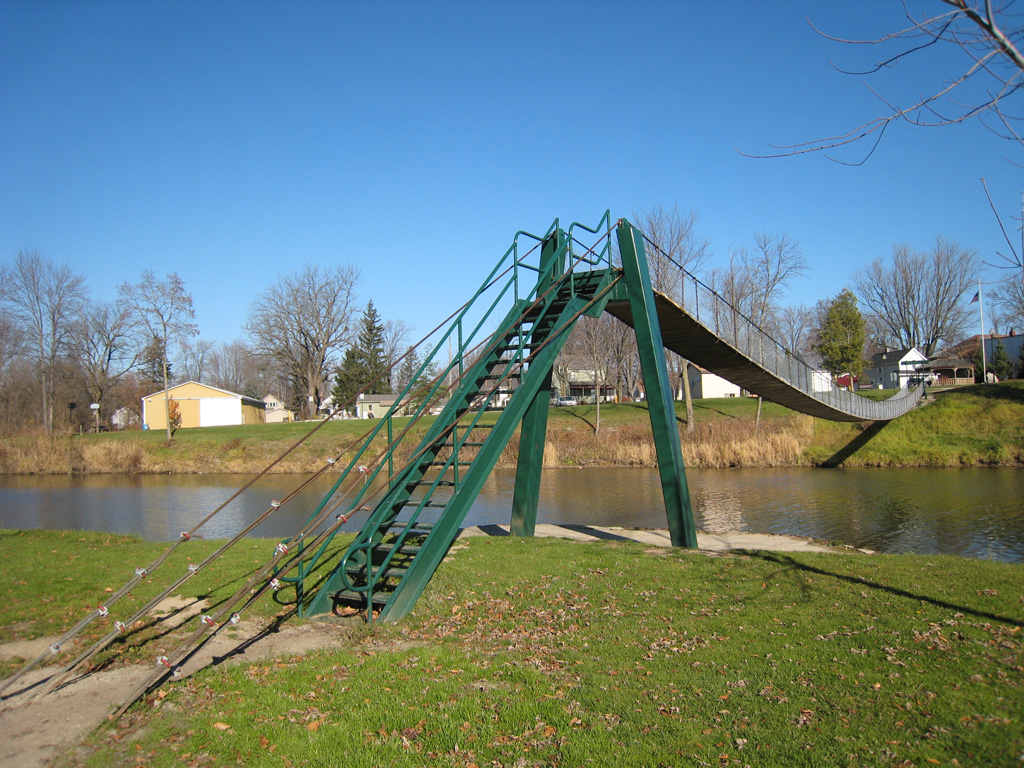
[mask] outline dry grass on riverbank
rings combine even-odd
[[[756,400],[746,398],[695,401],[696,422],[692,431],[686,429],[682,403],[676,404],[685,465],[704,468],[834,465],[855,466],[1020,466],[1024,460],[1024,382],[1009,382],[996,385],[980,385],[937,394],[933,402],[887,424],[834,423],[803,416],[766,401],[758,426]],[[145,431],[49,438],[27,436],[7,439],[0,443],[0,474],[149,473],[253,473],[261,471],[315,426],[308,423],[181,429],[169,444],[162,433]],[[655,466],[656,458],[647,409],[643,402],[601,407],[599,435],[593,433],[598,419],[594,405],[554,409],[550,413],[544,466]],[[329,422],[270,470],[275,473],[310,472],[320,469],[326,458],[351,449],[371,422],[355,421]],[[516,435],[500,457],[499,467],[515,467],[519,447]],[[408,419],[395,419],[395,435],[407,426]],[[413,438],[427,428],[427,423],[414,426]],[[386,441],[381,436],[372,454],[382,451]],[[484,417],[494,421],[497,413]]]
[[[718,419],[696,424],[693,431],[681,430],[683,456],[686,466],[706,468],[794,466],[801,463],[801,453],[813,432],[813,418],[801,415],[764,420],[759,427],[753,422],[746,420]],[[629,424],[603,430],[598,437],[591,431],[569,428],[549,429],[544,458],[545,467],[576,466],[629,466],[652,467],[658,465],[650,424]],[[514,467],[518,446],[517,439],[503,457],[504,466]]]

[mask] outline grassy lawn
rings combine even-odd
[[[755,553],[716,557],[682,551],[652,550],[634,543],[480,538],[458,543],[411,616],[397,625],[370,626],[354,637],[352,648],[208,670],[189,680],[170,685],[91,737],[87,764],[95,766],[307,765],[486,766],[581,765],[842,766],[1017,765],[1024,754],[1024,566],[937,556],[802,555]],[[128,565],[153,556],[155,546],[115,536],[7,532],[2,584],[4,637],[46,634],[80,616]],[[236,560],[199,589],[217,598],[265,553],[265,541],[239,549]],[[39,584],[50,602],[38,605]]]

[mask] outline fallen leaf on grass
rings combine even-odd
[[[224,722],[218,721],[213,724],[213,727],[218,730],[223,731],[229,730],[231,728],[230,724]]]

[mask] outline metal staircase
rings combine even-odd
[[[516,302],[478,358],[451,393],[448,403],[414,452],[414,458],[394,477],[387,491],[308,608],[314,614],[330,609],[336,601],[357,601],[383,618],[404,615],[414,604],[457,535],[463,519],[531,403],[538,397],[574,321],[586,311],[600,312],[613,275],[610,271],[588,273],[583,279],[560,279],[542,298],[532,304],[524,300]],[[499,394],[508,398],[493,424],[484,420]],[[541,395],[546,409],[549,394]]]
[[[312,596],[306,595],[306,583],[323,568],[320,562],[338,526],[315,551],[303,552],[294,575],[281,575],[281,582],[294,582],[299,614],[323,614],[345,603],[365,608],[368,619],[398,619],[410,611],[459,532],[460,525],[514,432],[522,428],[511,527],[513,535],[532,536],[535,523],[553,364],[580,315],[601,315],[616,283],[625,283],[639,313],[652,301],[643,252],[623,248],[624,237],[633,242],[637,234],[627,222],[612,223],[607,211],[595,229],[576,223],[563,231],[556,221],[542,238],[519,231],[508,251],[471,300],[459,312],[413,379],[434,369],[443,346],[455,344],[457,353],[422,392],[413,392],[411,383],[358,449],[310,519],[321,518],[329,505],[343,508],[339,521],[368,510],[369,514],[358,534]],[[664,409],[654,431],[666,495],[670,531],[676,545],[696,546],[665,366],[655,319],[642,346],[650,351],[643,369],[650,393],[665,390],[651,414]],[[393,436],[393,417],[415,400],[418,404],[411,415],[414,423],[440,400],[445,405],[409,453],[410,426]],[[363,477],[362,487],[349,498],[332,500],[345,478]],[[612,235],[617,232],[623,267],[612,265]],[[597,236],[597,244],[587,246],[578,241],[579,231]],[[388,447],[374,455],[374,439],[385,433]],[[398,468],[397,455],[410,455]],[[519,252],[531,242],[536,244],[525,253]]]

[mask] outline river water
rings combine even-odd
[[[1024,501],[1021,470],[1000,468],[952,469],[767,469],[688,470],[687,475],[698,530],[707,531],[740,531],[807,536],[885,552],[943,553],[1024,563]],[[0,528],[48,528],[133,533],[151,540],[171,540],[197,523],[248,479],[241,475],[94,475],[86,476],[0,476]],[[593,468],[544,470],[538,523],[664,528],[666,521],[656,469]],[[293,475],[267,476],[199,531],[206,538],[224,538],[235,534],[305,477]],[[463,525],[503,524],[509,521],[515,471],[495,470]],[[322,478],[257,528],[253,535],[284,538],[299,529],[334,478]]]

